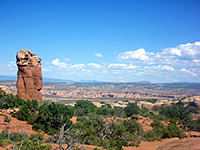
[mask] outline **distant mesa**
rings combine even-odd
[[[149,81],[137,81],[139,82],[135,82],[133,83],[140,84],[151,84],[151,82]]]
[[[27,49],[23,49],[19,51],[18,51],[16,56],[18,69],[17,78],[17,85],[16,83],[17,90],[17,94],[16,96],[25,100],[31,100],[33,99],[38,100],[39,103],[42,103],[42,95],[40,91],[41,90],[43,86],[42,81],[41,62],[41,58],[38,57],[29,50]]]

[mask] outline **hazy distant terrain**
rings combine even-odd
[[[73,100],[83,99],[87,99],[95,101],[108,100],[126,100],[146,99],[150,98],[163,99],[168,99],[181,98],[191,96],[200,96],[200,83],[167,83],[163,84],[139,83],[119,83],[95,82],[91,83],[75,82],[48,82],[50,83],[45,82],[42,90],[43,98],[45,99],[57,101]],[[8,86],[11,91],[16,93],[16,81],[0,81],[0,84],[3,85]]]

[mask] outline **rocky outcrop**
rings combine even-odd
[[[11,92],[7,86],[4,86],[0,85],[0,89],[1,89],[7,94],[11,94]]]
[[[41,63],[41,58],[38,57],[29,50],[25,49],[21,49],[23,50],[18,51],[16,58],[17,58],[18,74],[17,73],[18,78],[16,88],[17,86],[17,94],[16,96],[25,100],[30,100],[34,99],[38,100],[39,103],[42,103],[42,95],[40,91],[41,90],[43,85],[42,82]]]

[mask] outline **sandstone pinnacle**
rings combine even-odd
[[[39,103],[42,103],[42,95],[40,91],[41,90],[43,86],[42,81],[41,62],[41,58],[38,57],[29,50],[27,49],[23,49],[19,51],[18,50],[16,58],[17,60],[18,72],[17,74],[18,78],[16,88],[17,86],[17,94],[16,96],[25,100],[31,100],[33,99],[38,100]]]

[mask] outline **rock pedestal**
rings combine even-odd
[[[38,100],[38,101],[41,105],[42,101],[42,95],[40,91],[41,90],[43,86],[42,81],[41,62],[41,58],[38,57],[30,51],[26,49],[23,49],[19,51],[18,52],[16,57],[17,59],[18,72],[17,74],[18,78],[16,88],[17,86],[17,94],[16,96],[22,99],[27,100],[34,100],[32,99]]]

